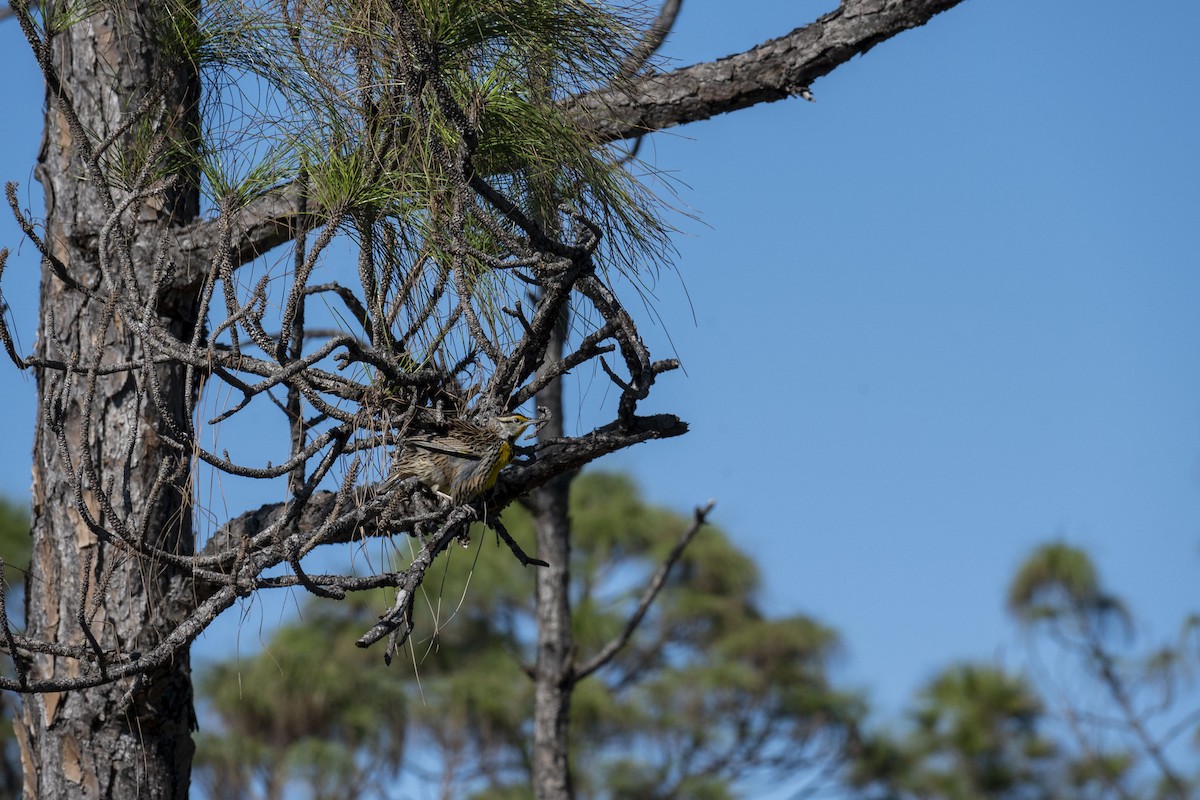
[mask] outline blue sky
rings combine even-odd
[[[684,510],[715,496],[715,520],[761,563],[767,607],[776,613],[809,612],[843,633],[842,676],[895,712],[917,686],[950,661],[972,657],[1019,665],[1023,646],[1002,613],[1005,582],[1034,545],[1057,536],[1089,549],[1113,589],[1128,598],[1147,628],[1165,638],[1196,605],[1200,554],[1200,260],[1195,243],[1200,207],[1195,87],[1200,84],[1200,5],[1038,0],[969,0],[931,23],[881,45],[811,86],[816,103],[788,100],[649,137],[640,154],[678,182],[679,202],[700,216],[700,223],[679,217],[677,271],[664,274],[655,289],[660,324],[644,314],[644,332],[660,358],[676,349],[688,372],[664,375],[645,408],[679,413],[693,428],[683,439],[639,446],[600,465],[634,472],[652,500]],[[830,5],[784,0],[743,3],[689,0],[665,53],[681,65],[733,53],[809,21]],[[0,119],[0,178],[31,184],[43,92],[12,21],[0,25],[6,112]],[[0,491],[14,497],[28,493],[34,385],[5,362],[0,365],[0,417],[6,424]],[[4,286],[22,344],[32,345],[37,264],[27,244],[10,263]],[[613,399],[602,378],[584,374],[572,403],[584,420]],[[0,214],[0,242],[16,250],[20,232]]]

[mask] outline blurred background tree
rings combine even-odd
[[[476,548],[473,553],[455,552],[426,590],[409,653],[412,677],[368,668],[378,655],[334,644],[373,616],[371,599],[305,608],[304,621],[278,630],[261,653],[208,668],[199,686],[220,726],[201,737],[197,777],[214,797],[281,797],[285,786],[308,786],[313,797],[367,797],[394,779],[401,764],[430,783],[441,798],[504,798],[529,796],[533,683],[529,678],[534,640],[533,573]],[[574,687],[571,741],[575,790],[580,798],[724,798],[736,796],[735,785],[786,781],[799,774],[833,774],[863,710],[861,699],[833,686],[828,669],[839,647],[835,633],[805,615],[769,618],[758,605],[759,575],[753,561],[717,529],[705,528],[685,551],[642,621],[611,659]],[[684,517],[646,504],[628,477],[589,472],[576,481],[570,506],[576,537],[571,560],[572,620],[581,664],[621,637],[659,566],[691,523]],[[528,512],[516,506],[505,513],[505,526],[524,546],[533,536]],[[361,685],[372,674],[379,685]]]
[[[908,729],[902,733],[874,731],[864,739],[851,781],[865,797],[965,800],[988,798],[1085,800],[1151,798],[1186,800],[1200,790],[1200,710],[1194,689],[1200,655],[1196,613],[1188,614],[1171,642],[1153,644],[1125,602],[1105,587],[1090,557],[1080,549],[1058,542],[1041,546],[1021,565],[1010,585],[1006,605],[1027,638],[1028,667],[1018,674],[997,666],[971,664],[952,666],[933,679],[920,693],[911,710]]]
[[[689,544],[644,619],[610,661],[573,689],[571,755],[578,798],[725,798],[759,796],[772,786],[783,796],[858,796],[875,800],[1105,800],[1109,798],[1186,798],[1196,791],[1199,710],[1189,689],[1198,663],[1195,616],[1187,617],[1177,641],[1146,648],[1124,603],[1104,588],[1088,555],[1065,544],[1047,544],[1029,557],[1012,580],[1008,601],[1014,620],[1028,636],[1029,658],[1017,668],[987,663],[957,663],[942,669],[916,694],[902,729],[867,725],[864,697],[837,686],[829,673],[840,646],[835,632],[806,616],[769,617],[758,602],[759,576],[754,561],[717,528],[706,528]],[[473,552],[454,551],[423,597],[407,658],[412,675],[396,676],[369,668],[375,655],[338,645],[373,616],[371,598],[305,607],[303,621],[278,630],[261,653],[212,665],[199,683],[215,723],[201,737],[198,778],[212,797],[303,797],[392,797],[402,775],[422,782],[438,797],[502,800],[529,797],[533,684],[529,677],[535,622],[531,573],[478,548]],[[653,574],[690,523],[686,518],[647,504],[627,477],[594,471],[576,480],[570,511],[577,537],[571,563],[572,619],[580,664],[620,636]],[[533,536],[527,510],[513,506],[503,521],[523,546]]]
[[[1106,587],[1087,552],[1058,541],[1042,546],[1027,559],[1009,587],[1008,610],[1028,634],[1032,665],[1077,753],[1073,768],[1077,783],[1096,789],[1095,796],[1172,798],[1184,800],[1200,789],[1200,774],[1194,758],[1200,747],[1200,708],[1186,701],[1200,669],[1200,618],[1194,611],[1186,615],[1169,641],[1154,642],[1125,601]]]
[[[732,798],[770,784],[889,800],[1189,798],[1199,790],[1200,714],[1192,691],[1200,656],[1196,614],[1187,615],[1170,642],[1150,644],[1127,603],[1106,588],[1088,554],[1065,543],[1049,543],[1031,554],[1011,581],[1007,607],[1028,638],[1029,660],[1021,671],[984,663],[952,664],[933,677],[914,698],[905,729],[860,731],[868,711],[864,698],[835,686],[829,671],[839,647],[836,633],[805,615],[770,619],[758,604],[759,576],[754,561],[717,528],[707,528],[688,546],[647,616],[612,661],[575,687],[572,724],[576,790],[580,798]],[[196,778],[207,798],[357,798],[394,796],[404,776],[423,782],[440,797],[498,800],[528,796],[532,684],[527,674],[534,631],[532,573],[477,549],[453,552],[418,606],[417,628],[404,675],[374,668],[379,655],[354,647],[349,632],[361,629],[381,603],[366,595],[340,604],[306,604],[300,621],[278,628],[262,651],[207,666],[198,681],[205,711]],[[621,632],[649,580],[690,520],[645,503],[628,477],[595,471],[578,479],[570,510],[578,536],[571,563],[574,634],[584,660]],[[7,605],[18,621],[28,554],[28,512],[16,502],[0,498],[0,541]],[[0,796],[19,796],[21,764],[10,724],[0,725]],[[515,506],[504,516],[509,531],[524,545],[532,535],[528,512]],[[15,712],[14,695],[3,694],[0,709],[6,721]]]
[[[30,554],[30,519],[28,506],[0,496],[0,553],[4,566],[2,575],[5,606],[14,621],[23,622],[24,582]],[[17,797],[21,786],[20,755],[11,720],[20,704],[18,696],[0,692],[0,797]],[[7,674],[14,674],[10,666],[6,666]]]
[[[958,664],[945,669],[920,691],[910,714],[911,729],[904,735],[874,734],[865,739],[852,781],[864,789],[865,796],[880,798],[1050,798],[1056,795],[1058,748],[1045,732],[1047,722],[1044,707],[1035,689],[1022,677],[993,666],[981,664]]]

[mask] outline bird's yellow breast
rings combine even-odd
[[[513,448],[508,442],[502,442],[500,446],[499,453],[486,478],[483,490],[491,489],[495,484],[498,478],[499,473],[506,465],[510,463],[513,457]]]

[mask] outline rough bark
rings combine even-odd
[[[151,650],[185,613],[187,576],[163,564],[139,563],[97,536],[71,500],[80,495],[95,519],[116,514],[141,527],[156,546],[182,555],[192,549],[191,510],[185,491],[167,491],[159,503],[147,503],[163,457],[158,436],[160,426],[179,426],[185,407],[180,368],[160,366],[155,393],[127,372],[96,376],[93,391],[70,391],[70,381],[59,370],[37,370],[39,414],[35,440],[33,502],[33,555],[25,616],[30,637],[129,652]],[[131,678],[88,690],[26,695],[18,728],[26,797],[183,798],[188,792],[194,720],[188,651],[184,647],[171,662],[140,679]],[[99,275],[99,249],[112,206],[96,182],[89,181],[79,140],[59,107],[54,86],[49,88],[44,139],[37,173],[46,195],[47,238],[75,279],[99,291],[93,298],[68,289],[49,269],[42,268],[38,355],[78,364],[75,386],[92,386],[87,367],[136,359],[140,344],[130,327],[114,322],[104,297],[121,289]],[[130,2],[55,36],[47,52],[86,130],[104,138],[153,87],[168,85],[166,104],[177,121],[185,125],[195,114],[197,84],[193,75],[172,70],[163,63],[153,17],[154,2]],[[196,217],[199,199],[194,189],[183,189],[140,209],[140,230],[149,238]],[[79,662],[38,654],[31,665],[31,680],[71,677]],[[150,311],[182,337],[189,335],[194,318],[167,299]],[[85,475],[117,476],[109,486],[72,485],[67,458]],[[133,282],[146,290],[152,264],[133,262]],[[186,461],[175,474],[175,486],[187,486]],[[109,249],[136,249],[138,242],[116,242]],[[120,599],[118,603],[92,603],[103,594]],[[114,505],[106,510],[98,497],[103,490]]]
[[[556,477],[533,493],[533,520],[538,554],[549,566],[540,568],[537,574],[536,593],[537,642],[536,647],[532,776],[534,795],[537,800],[570,800],[573,796],[569,759],[569,727],[574,651],[569,595],[570,583],[570,523],[568,507],[572,472]],[[550,420],[539,432],[539,439],[546,441],[563,437],[562,380],[556,377],[537,397],[539,407],[550,412]],[[553,359],[562,359],[566,319],[565,313],[555,331],[547,354]]]
[[[926,24],[933,16],[959,4],[963,0],[845,0],[838,9],[784,36],[764,42],[744,52],[665,73],[647,75],[616,88],[582,95],[567,102],[580,123],[592,130],[604,142],[630,138],[768,102],[805,95],[814,81],[878,44],[906,30]]]

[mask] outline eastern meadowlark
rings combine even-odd
[[[414,477],[437,493],[457,503],[476,497],[494,486],[500,472],[513,458],[515,441],[529,426],[538,424],[538,420],[514,413],[493,418],[481,423],[458,419],[449,420],[445,433],[415,435],[404,440],[395,457],[389,474],[381,487],[386,489],[407,478]]]

